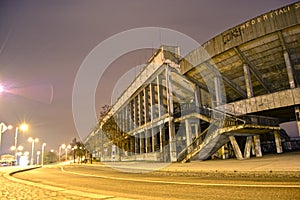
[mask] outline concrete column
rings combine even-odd
[[[139,136],[140,140],[140,154],[144,153],[145,152],[144,149],[144,138],[145,140],[144,134],[142,131],[140,134],[140,138]]]
[[[246,140],[246,142],[244,152],[244,157],[245,159],[249,159],[251,155],[252,138],[252,136],[248,136]]]
[[[144,118],[145,122],[146,124],[148,121],[149,110],[148,103],[148,97],[149,99],[148,95],[148,91],[146,86],[144,89],[144,111],[145,115],[144,113],[145,120]]]
[[[254,137],[252,137],[252,142],[251,147],[252,151],[252,155],[256,155],[255,152],[255,146],[254,141]]]
[[[294,78],[293,68],[290,60],[290,57],[284,45],[284,58],[286,66],[290,88],[292,88],[292,89],[296,87],[295,81]],[[298,128],[298,134],[300,137],[300,118],[299,113],[300,111],[299,106],[295,106],[295,110],[296,120]]]
[[[150,97],[151,113],[151,122],[153,122],[153,120],[155,117],[155,106],[154,108],[155,104],[155,94],[154,87],[153,83],[150,83]]]
[[[141,91],[138,95],[139,99],[138,97],[138,103],[139,107],[137,108],[139,108],[138,117],[138,126],[141,126],[142,125],[142,121],[144,121],[143,110],[143,95]]]
[[[164,109],[163,104],[163,100],[162,85],[162,81],[160,75],[158,75],[157,78],[157,88],[158,92],[157,90],[158,96],[158,107],[159,117],[163,116],[165,113],[163,107]]]
[[[159,125],[159,131],[160,137],[159,135],[160,139],[160,151],[162,154],[163,150],[163,143],[165,139],[164,136],[162,129],[162,125]]]
[[[129,103],[129,108],[128,112],[129,120],[128,126],[129,124],[128,131],[131,132],[129,131],[133,130],[134,116],[133,112],[134,113],[133,105],[133,101],[132,99]]]
[[[169,122],[169,138],[170,156],[170,161],[172,162],[176,162],[177,160],[176,140],[175,130],[175,126],[173,116],[174,112],[173,103],[173,97],[171,79],[171,72],[169,66],[167,66],[166,69],[166,81],[168,106]]]
[[[188,119],[185,120],[186,135],[186,146],[189,146],[192,142],[192,136],[191,127],[190,123]]]
[[[152,152],[155,152],[155,145],[157,142],[157,136],[155,130],[155,128],[153,127],[151,129],[152,141],[152,145],[151,149],[152,147]]]
[[[260,140],[260,136],[258,135],[254,136],[253,135],[255,149],[255,153],[256,157],[262,157],[262,154]]]
[[[282,147],[281,139],[279,131],[275,131],[274,134],[276,146],[277,153],[282,153],[283,152]]]
[[[137,95],[134,99],[133,104],[133,130],[137,128],[138,126],[138,97]]]
[[[252,85],[251,76],[249,68],[247,64],[245,64],[243,65],[244,73],[246,87],[247,95],[248,99],[249,98],[253,97],[253,89]]]
[[[288,52],[285,49],[284,51],[284,58],[286,66],[288,77],[290,85],[290,88],[295,88],[295,84],[293,70],[290,59]]]
[[[217,106],[221,105],[222,101],[222,94],[220,84],[220,77],[216,77],[218,76],[214,77],[215,92],[216,98],[216,102],[215,106]]]
[[[145,129],[145,153],[149,153],[149,144],[150,146],[149,141],[149,134],[147,129]]]
[[[220,81],[220,77],[216,76],[217,77],[214,77],[215,92],[216,98],[216,102],[214,106],[218,106],[222,104],[223,100],[222,101],[223,96],[222,98],[222,93],[220,85],[221,84]],[[225,150],[225,146],[226,144],[222,146],[221,149],[222,159],[226,159]]]
[[[138,145],[139,139],[138,141],[139,137],[137,136],[135,136],[134,139],[134,144],[135,142],[134,148],[135,146],[134,151],[134,152],[136,155],[139,151],[138,147],[139,149],[139,143]]]
[[[201,105],[201,100],[200,89],[195,83],[194,87],[195,99],[195,103],[196,107],[200,107]]]
[[[242,160],[243,158],[241,151],[236,140],[234,136],[229,136],[230,141],[232,146],[235,153],[235,155],[238,160]]]
[[[300,138],[300,107],[299,106],[295,106],[295,109],[296,121],[298,129],[298,134]]]

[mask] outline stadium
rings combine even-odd
[[[102,116],[96,127],[84,141],[86,147],[91,153],[93,157],[102,161],[118,160],[123,161],[143,160],[165,162],[187,162],[193,159],[202,160],[214,158],[228,158],[247,159],[253,156],[260,157],[265,153],[273,152],[280,153],[300,148],[300,138],[292,138],[280,127],[281,123],[296,121],[298,129],[298,136],[300,136],[300,3],[298,2],[263,14],[227,30],[211,39],[182,58],[179,54],[179,47],[169,46],[161,46],[152,56],[145,67],[137,76],[106,114]]]

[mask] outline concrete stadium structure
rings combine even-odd
[[[119,98],[109,111],[99,122],[96,128],[89,135],[84,142],[94,157],[101,157],[101,161],[108,161],[112,159],[125,160],[142,160],[184,162],[194,159],[206,160],[218,152],[225,159],[228,155],[228,149],[232,149],[236,158],[241,159],[250,158],[251,154],[258,156],[262,156],[260,136],[271,132],[275,141],[277,153],[282,153],[281,140],[283,136],[279,126],[281,122],[296,121],[300,136],[300,3],[298,2],[269,12],[249,20],[218,35],[190,53],[183,58],[179,57],[179,47],[163,46],[151,57],[146,66]]]

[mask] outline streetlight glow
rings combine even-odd
[[[0,85],[0,93],[3,93],[5,89],[3,85],[1,83]]]
[[[25,131],[27,131],[29,127],[28,125],[29,124],[23,123],[19,126],[20,128],[20,130]]]

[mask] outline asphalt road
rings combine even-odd
[[[300,199],[300,182],[299,178],[287,177],[265,177],[261,176],[255,177],[243,177],[242,175],[226,176],[223,174],[215,174],[211,175],[206,173],[192,174],[185,174],[160,172],[142,173],[138,174],[128,173],[102,166],[84,165],[68,165],[64,166],[57,166],[45,167],[25,172],[15,174],[14,177],[48,185],[60,187],[77,191],[81,191],[105,195],[110,195],[127,198],[142,199],[210,199],[264,199]]]

